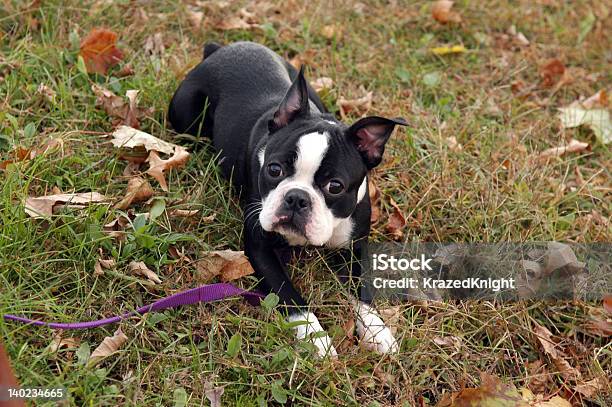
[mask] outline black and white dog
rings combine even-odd
[[[277,293],[290,321],[305,321],[297,326],[297,338],[313,341],[320,355],[337,355],[334,347],[318,321],[288,277],[285,252],[293,246],[309,245],[336,248],[340,278],[359,292],[360,260],[368,256],[367,239],[369,234],[371,209],[368,191],[367,172],[381,162],[385,145],[396,125],[407,125],[402,118],[365,117],[348,127],[328,113],[317,94],[307,83],[302,70],[298,72],[278,55],[264,46],[248,42],[238,42],[223,47],[213,43],[205,45],[205,59],[188,74],[174,95],[169,108],[169,121],[177,132],[196,135],[201,132],[211,136],[215,149],[220,155],[220,165],[223,172],[241,190],[243,201],[245,251],[258,277],[263,291]],[[373,307],[360,300],[354,300],[357,333],[366,346],[381,353],[398,352],[398,344]]]

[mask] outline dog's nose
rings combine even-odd
[[[284,205],[286,209],[297,212],[303,212],[310,208],[311,204],[311,199],[307,192],[300,189],[291,189],[285,194],[284,199]]]

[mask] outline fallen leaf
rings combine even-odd
[[[27,149],[23,147],[17,146],[12,152],[13,157],[4,161],[0,162],[0,169],[5,170],[10,164],[14,164],[18,162],[27,161],[33,159],[36,153],[31,149]]]
[[[165,51],[165,46],[163,40],[163,36],[161,32],[158,32],[152,35],[151,35],[146,38],[143,47],[143,51],[147,54],[153,56],[158,56],[158,57],[163,55]]]
[[[249,12],[245,7],[239,10],[238,15],[234,15],[228,18],[227,17],[222,20],[215,25],[216,28],[224,31],[229,30],[246,30],[254,28],[260,27],[257,21],[254,13]]]
[[[71,337],[67,338],[62,338],[62,331],[57,331],[53,336],[52,341],[49,347],[50,352],[54,353],[63,348],[78,348],[80,344],[80,339]]]
[[[247,275],[252,275],[254,271],[248,259],[242,251],[223,250],[217,251],[204,252],[201,258],[196,261],[195,266],[200,278],[203,282],[207,282],[218,276],[222,282],[232,281]]]
[[[331,40],[335,38],[339,40],[340,40],[342,36],[342,32],[341,28],[337,25],[333,24],[328,24],[330,25],[326,25],[321,28],[321,35],[328,40]]]
[[[56,92],[52,89],[43,83],[40,83],[38,87],[36,92],[40,95],[48,102],[52,104],[55,104],[56,94]]]
[[[135,274],[143,276],[153,283],[159,284],[162,282],[158,275],[147,267],[145,263],[141,261],[131,261],[128,266],[131,272]]]
[[[380,206],[381,202],[380,197],[380,192],[377,187],[374,183],[372,178],[368,176],[368,189],[371,207],[371,216],[370,220],[371,224],[375,224],[379,221],[380,217],[381,210]]]
[[[222,407],[221,401],[221,397],[224,392],[224,387],[215,387],[209,383],[205,383],[205,394],[206,398],[210,401],[210,407]]]
[[[592,398],[596,395],[610,387],[610,382],[605,376],[601,376],[586,382],[575,385],[574,390],[582,395],[587,398]]]
[[[180,146],[176,146],[173,156],[166,160],[160,158],[156,151],[151,151],[146,161],[148,161],[150,168],[145,172],[157,180],[164,191],[168,191],[168,188],[164,173],[173,168],[179,168],[184,166],[190,158],[190,154],[187,150]]]
[[[320,77],[316,79],[311,83],[311,84],[314,89],[317,93],[319,93],[325,90],[331,89],[333,86],[333,81],[331,78],[327,77]]]
[[[451,11],[455,1],[442,0],[438,0],[433,4],[432,9],[432,17],[437,21],[441,23],[445,24],[450,22],[457,23],[461,22],[461,16],[457,12]]]
[[[508,34],[510,34],[518,44],[523,46],[527,46],[531,43],[529,41],[523,33],[518,31],[517,30],[515,25],[512,25],[508,30]]]
[[[597,92],[582,102],[579,103],[586,109],[602,108],[606,109],[608,106],[608,96],[606,91],[602,89]]]
[[[204,16],[204,12],[191,9],[187,9],[187,17],[189,22],[194,30],[198,30],[201,28],[202,22]]]
[[[101,247],[99,250],[99,257],[96,262],[94,266],[94,274],[95,276],[99,276],[104,274],[104,269],[110,269],[114,268],[116,263],[114,259],[104,259],[103,256],[103,251]]]
[[[481,386],[477,388],[465,388],[458,392],[453,393],[449,396],[441,400],[436,406],[441,407],[453,406],[454,407],[488,406],[505,407],[527,407],[528,405],[523,398],[514,385],[503,383],[499,378],[485,373],[481,373]]]
[[[565,65],[558,59],[551,59],[545,64],[540,68],[540,74],[542,78],[541,84],[545,87],[551,87],[555,85],[560,79],[564,74],[566,70]]]
[[[106,29],[94,28],[80,44],[80,53],[85,63],[88,72],[106,75],[109,69],[113,66],[117,65],[123,58],[123,54],[116,46],[117,38],[117,34]]]
[[[157,138],[148,133],[136,129],[128,126],[119,126],[112,134],[113,139],[111,141],[115,147],[123,149],[134,149],[143,153],[139,155],[146,157],[147,152],[154,151],[170,155],[174,153],[179,146],[175,144]]]
[[[457,152],[459,152],[463,150],[463,148],[461,144],[459,143],[458,142],[455,136],[451,136],[446,139],[446,142],[450,150]]]
[[[463,53],[467,52],[467,49],[462,45],[455,45],[453,46],[447,46],[437,47],[431,48],[431,52],[435,55],[441,55],[439,56],[450,54]]]
[[[370,91],[364,96],[360,98],[347,100],[343,97],[339,98],[337,103],[340,110],[340,114],[343,120],[345,120],[349,113],[355,113],[358,115],[362,115],[366,113],[372,106],[373,92]]]
[[[53,214],[54,207],[59,204],[67,204],[84,207],[85,206],[92,203],[101,203],[107,201],[106,197],[96,192],[87,192],[83,193],[76,193],[60,194],[37,197],[30,197],[26,199],[25,208],[26,213],[31,217],[36,218],[52,216]]]
[[[559,108],[559,116],[561,123],[564,128],[572,128],[584,125],[588,126],[592,130],[599,141],[604,144],[609,144],[612,140],[612,123],[610,113],[606,108],[588,108],[579,102],[574,102],[567,107]],[[599,106],[600,103],[607,98],[606,92],[596,94],[595,98],[589,98],[584,102],[588,102],[587,106]]]
[[[90,363],[94,364],[111,355],[121,348],[125,343],[128,339],[126,335],[121,331],[120,327],[114,334],[113,336],[109,336],[105,337],[103,341],[91,354],[89,360]]]
[[[458,351],[461,347],[462,345],[462,339],[459,337],[451,335],[452,336],[445,336],[443,337],[437,336],[433,338],[433,342],[438,345],[444,347],[449,347],[453,348]]]
[[[538,393],[543,393],[546,389],[546,387],[551,377],[551,375],[547,372],[546,367],[541,359],[538,359],[534,361],[525,363],[528,370],[528,376],[526,380],[526,386],[531,390]]]
[[[115,208],[124,210],[133,204],[146,201],[154,195],[154,191],[149,183],[146,179],[139,177],[134,177],[129,179],[125,195],[123,199],[115,205]]]
[[[567,153],[573,153],[585,151],[589,148],[589,144],[584,142],[579,141],[572,138],[569,143],[563,146],[551,148],[545,150],[539,154],[538,158],[543,160],[548,159],[552,157],[559,157]]]
[[[135,128],[139,128],[139,120],[143,117],[151,114],[153,109],[141,108],[137,106],[137,96],[139,91],[135,90],[129,90],[126,92],[127,104],[125,99],[115,94],[111,91],[96,84],[92,84],[92,90],[96,96],[96,104],[104,109],[107,114],[112,120],[113,126],[126,125]]]
[[[185,218],[194,216],[198,214],[199,210],[174,209],[169,212],[169,217],[181,217]]]
[[[404,234],[403,230],[407,223],[405,218],[397,204],[393,199],[390,199],[390,203],[393,209],[393,211],[390,216],[386,229],[391,235],[394,240],[400,240],[403,238]]]
[[[575,368],[570,365],[567,360],[565,360],[557,348],[557,344],[552,341],[552,333],[545,327],[535,322],[534,333],[542,346],[544,352],[552,361],[563,377],[570,380],[576,380],[581,377],[581,373]]]
[[[603,307],[605,311],[606,312],[611,315],[612,315],[612,294],[608,294],[604,296],[603,303]]]
[[[393,335],[395,335],[399,326],[402,326],[402,310],[403,308],[400,304],[395,306],[389,306],[382,308],[378,308],[379,313],[386,325],[390,330]]]

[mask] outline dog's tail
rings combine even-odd
[[[215,52],[217,50],[223,46],[215,42],[209,42],[204,45],[203,52],[203,59],[209,56]]]

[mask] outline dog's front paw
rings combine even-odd
[[[356,330],[362,344],[367,348],[381,354],[390,354],[399,352],[399,345],[388,327],[387,327],[374,308],[362,302],[358,302],[356,306]]]
[[[333,358],[337,357],[337,353],[332,343],[331,339],[323,329],[319,322],[317,317],[313,313],[307,312],[292,314],[288,318],[288,322],[302,322],[295,327],[296,331],[296,335],[299,340],[307,340],[314,344],[317,349],[317,355],[320,357],[324,357],[329,356]]]

